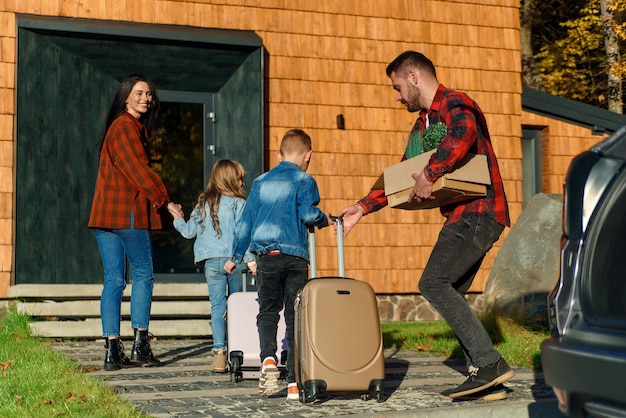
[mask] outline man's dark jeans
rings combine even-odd
[[[288,346],[287,367],[288,374],[287,383],[295,382],[294,359],[294,301],[298,292],[305,284],[308,278],[308,263],[302,258],[282,254],[257,257],[257,270],[259,305],[259,313],[257,317],[257,325],[260,342],[260,356],[262,361],[267,357],[274,357],[277,361],[277,328],[280,311],[284,308]]]
[[[487,252],[502,233],[504,227],[488,217],[475,215],[443,227],[436,242],[419,283],[420,292],[438,312],[453,330],[466,356],[468,364],[480,368],[496,362],[500,359],[500,354],[494,348],[490,338],[484,327],[465,299],[464,294],[469,288]]]

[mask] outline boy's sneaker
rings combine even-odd
[[[515,373],[502,358],[495,363],[478,369],[472,368],[472,369],[468,378],[465,382],[450,392],[449,397],[453,399],[462,398],[499,384],[503,383],[513,377]]]
[[[299,391],[297,383],[293,382],[288,384],[287,393],[287,399],[290,400],[299,400]]]
[[[269,396],[279,392],[278,381],[280,374],[275,359],[271,357],[266,357],[263,362],[261,369],[261,375],[259,379],[259,394]]]
[[[498,384],[494,386],[472,394],[461,397],[455,398],[454,400],[467,401],[474,401],[478,400],[489,401],[493,401],[506,399],[507,393],[505,386],[501,384]],[[453,400],[450,396],[450,395],[454,389],[446,389],[439,394],[444,399],[449,400]]]

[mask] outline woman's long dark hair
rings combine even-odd
[[[143,123],[147,130],[149,139],[153,133],[157,133],[162,128],[160,117],[160,101],[155,87],[151,80],[140,74],[131,74],[124,79],[120,84],[115,95],[107,115],[104,133],[99,143],[99,148],[101,152],[104,141],[107,132],[114,120],[126,111],[126,100],[135,85],[139,82],[146,82],[152,94],[152,101],[146,113],[142,114],[139,119]]]

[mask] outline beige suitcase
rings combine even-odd
[[[300,392],[301,403],[313,402],[321,392],[360,392],[362,400],[367,400],[373,392],[377,401],[381,403],[384,392],[384,379],[385,375],[383,343],[376,298],[373,290],[369,284],[362,281],[342,277],[311,278],[299,293],[294,304],[295,312],[294,338],[295,346],[295,373]],[[344,276],[342,226],[340,220],[338,225],[339,269],[340,275]],[[314,245],[314,234],[310,234],[311,262],[312,277],[314,277],[316,268]]]

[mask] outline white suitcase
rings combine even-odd
[[[251,275],[249,270],[243,270],[243,292],[232,293],[227,300],[227,315],[226,319],[227,329],[227,342],[230,377],[231,381],[236,383],[242,380],[259,379],[261,366],[259,337],[256,322],[256,318],[259,310],[258,299],[254,276]],[[286,328],[282,310],[281,312],[278,325],[277,340],[279,367],[281,374],[286,372],[287,347]]]

